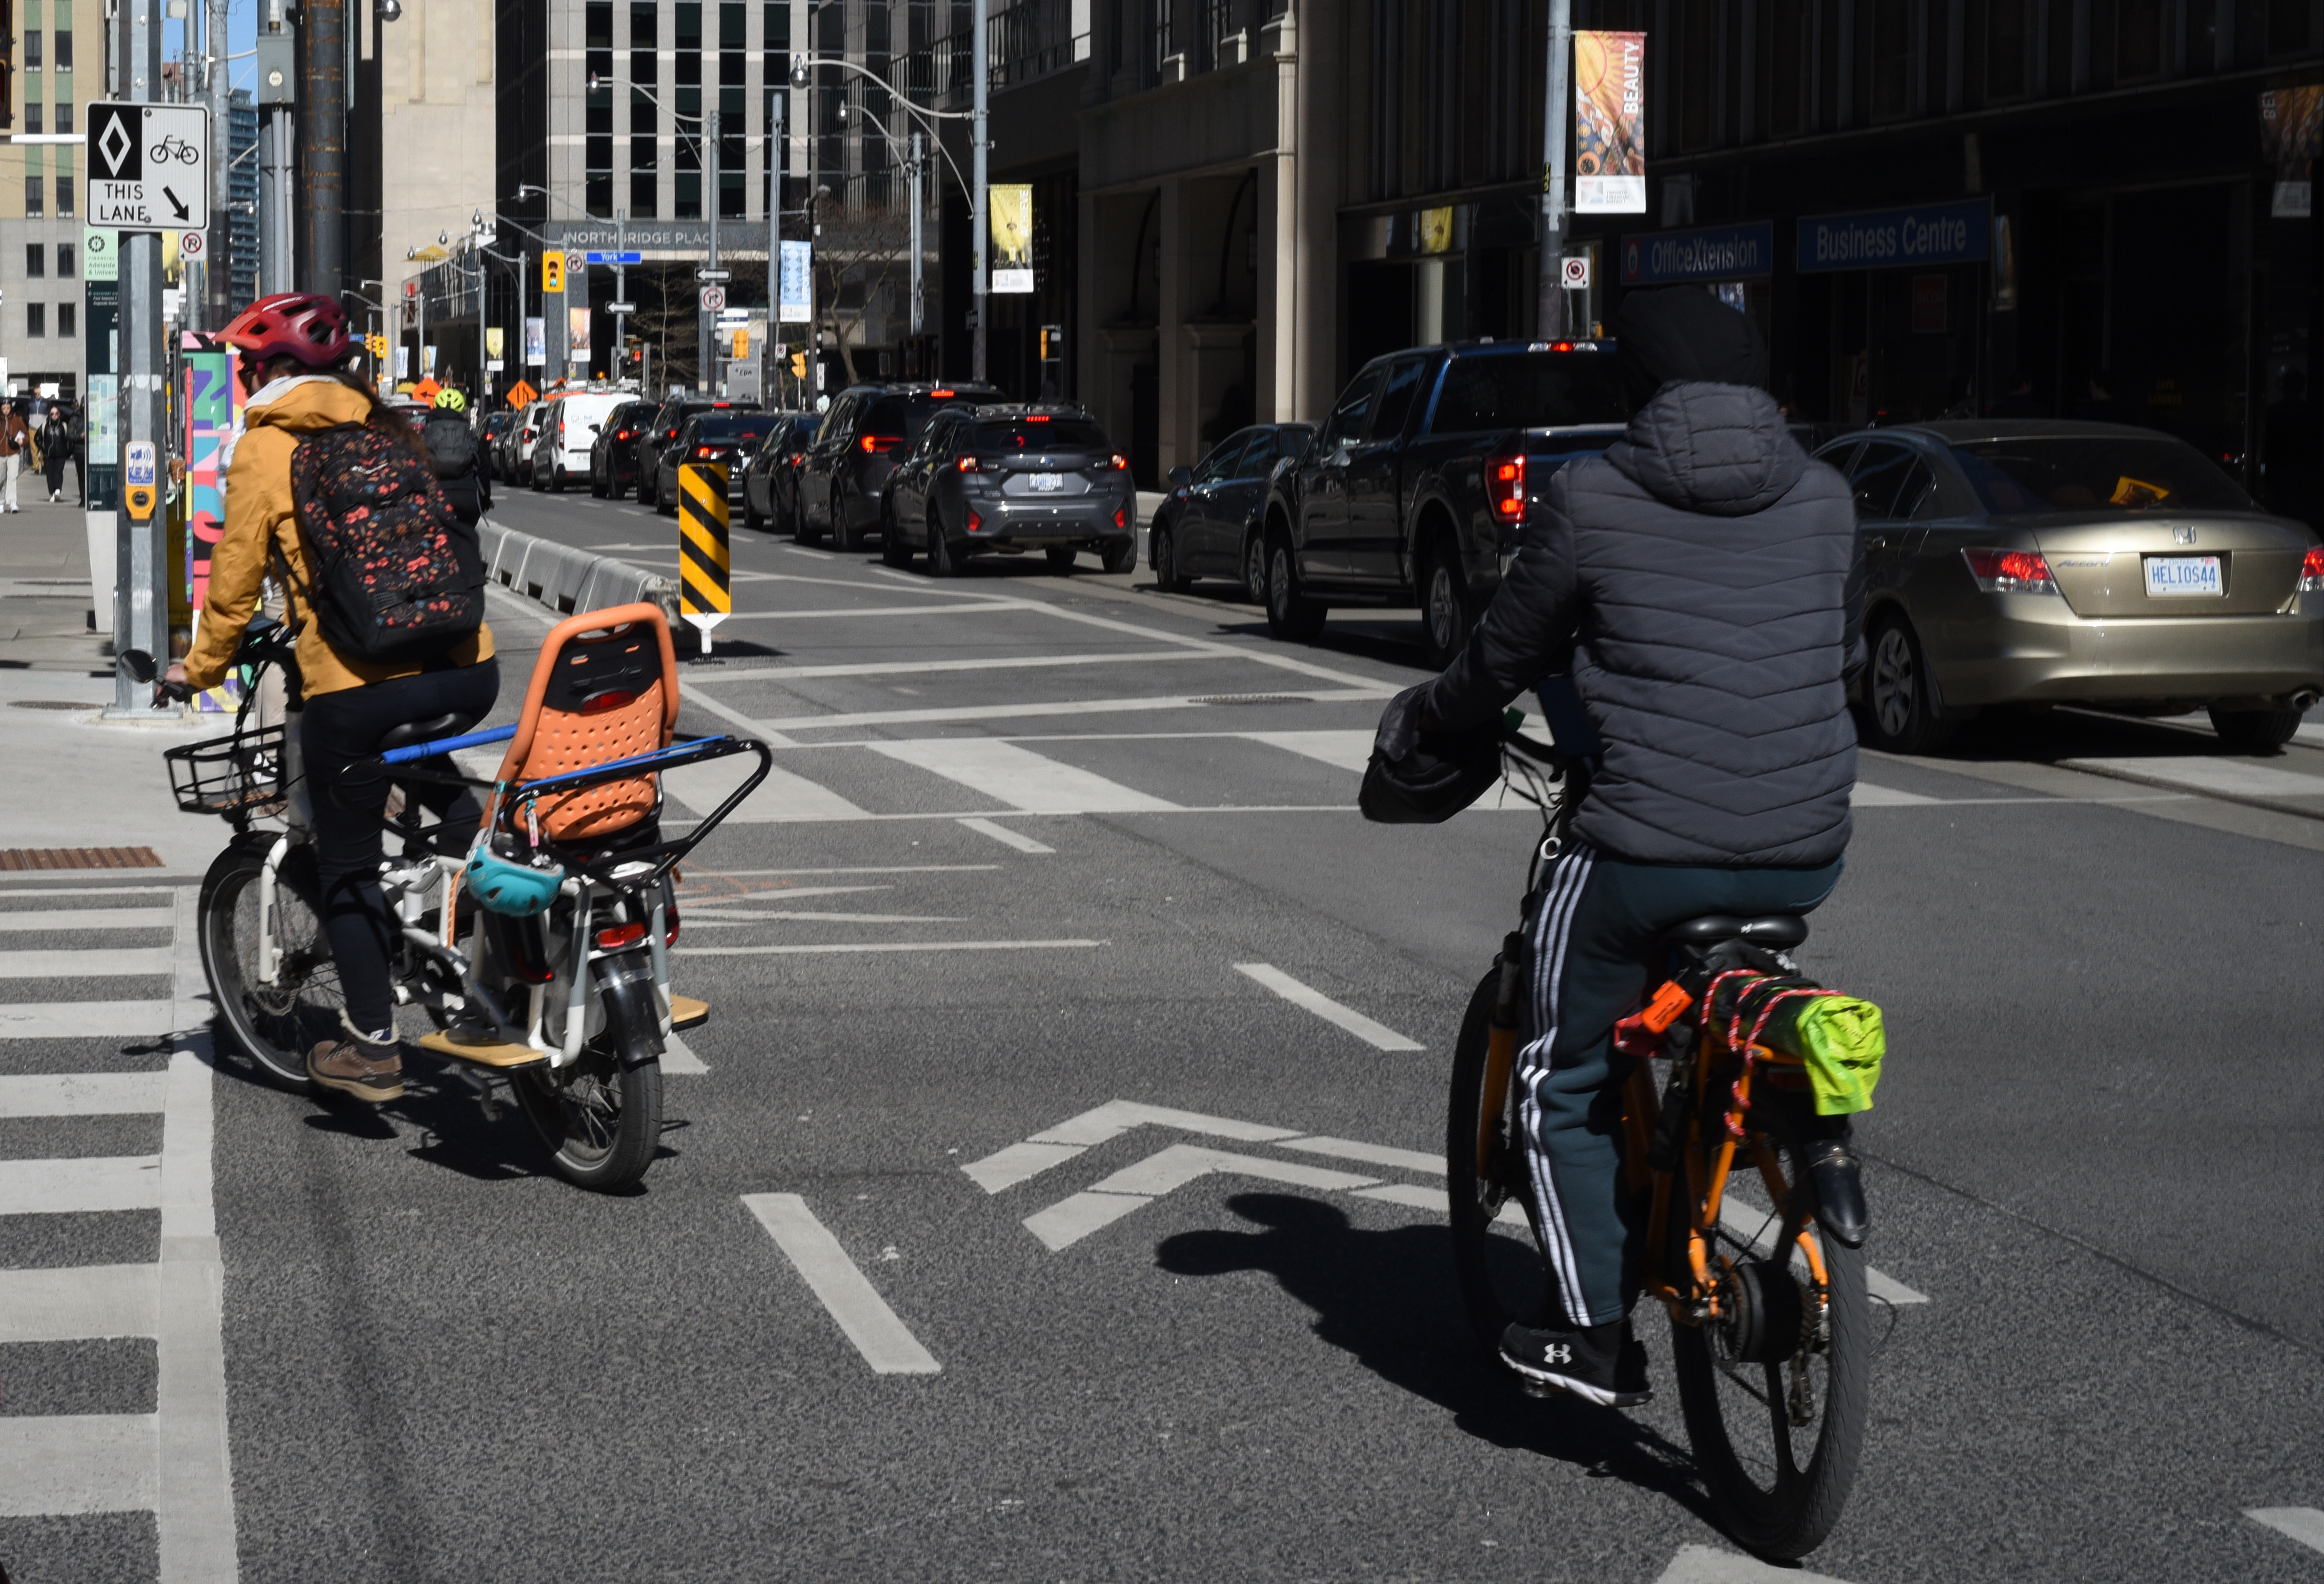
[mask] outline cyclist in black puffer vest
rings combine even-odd
[[[1627,1334],[1627,1314],[1640,1288],[1641,1229],[1620,1182],[1617,1140],[1623,1067],[1613,1060],[1612,1025],[1639,1005],[1661,932],[1694,915],[1803,912],[1824,901],[1838,881],[1849,837],[1857,749],[1844,679],[1861,660],[1862,583],[1849,489],[1838,473],[1801,451],[1768,390],[1766,348],[1748,320],[1697,287],[1630,292],[1617,316],[1617,346],[1634,412],[1625,439],[1553,476],[1529,516],[1515,563],[1462,653],[1402,716],[1425,731],[1475,729],[1549,674],[1568,675],[1599,740],[1569,848],[1548,871],[1531,919],[1527,1020],[1519,1062],[1522,1114],[1543,1243],[1563,1303],[1559,1324],[1509,1327],[1501,1353],[1518,1374],[1604,1404],[1647,1401],[1644,1348]]]

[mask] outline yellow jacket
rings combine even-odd
[[[226,480],[225,526],[212,556],[210,576],[195,644],[184,662],[189,683],[197,688],[215,687],[226,678],[234,649],[257,608],[262,582],[270,571],[269,541],[288,559],[295,582],[290,599],[300,625],[296,648],[305,694],[310,697],[421,672],[419,662],[382,666],[343,656],[327,643],[302,592],[314,585],[297,523],[289,472],[290,457],[300,434],[364,421],[370,407],[364,394],[337,382],[300,384],[266,405],[247,410],[245,432],[237,443]],[[486,625],[446,655],[456,665],[474,664],[492,657],[495,650]]]

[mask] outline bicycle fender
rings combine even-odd
[[[1868,1211],[1862,1187],[1858,1161],[1843,1138],[1826,1137],[1809,1140],[1804,1152],[1810,1177],[1815,1189],[1817,1222],[1838,1242],[1851,1249],[1862,1246],[1868,1231]]]
[[[660,1031],[660,1012],[655,996],[650,956],[641,950],[597,959],[592,967],[615,1049],[623,1066],[633,1067],[659,1059],[665,1048]]]

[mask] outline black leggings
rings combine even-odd
[[[392,1027],[393,1001],[388,966],[393,936],[377,875],[383,855],[383,814],[391,780],[382,770],[353,768],[376,754],[381,738],[401,725],[456,712],[482,720],[496,700],[499,675],[495,660],[315,696],[307,700],[301,731],[325,929],[337,966],[350,1022],[367,1034]],[[466,788],[413,782],[407,786],[442,823],[430,832],[441,852],[468,844],[481,821],[481,808]],[[451,771],[448,758],[424,762],[430,769]]]

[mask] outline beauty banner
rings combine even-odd
[[[527,316],[523,322],[524,355],[527,366],[539,367],[546,365],[545,321],[541,316]]]
[[[810,278],[812,245],[807,240],[785,240],[780,243],[779,319],[781,323],[807,322],[812,317]]]
[[[2260,95],[2264,153],[2275,170],[2271,211],[2273,218],[2308,218],[2311,212],[2311,167],[2318,151],[2319,126],[2324,126],[2324,86],[2305,86],[2264,92]]]
[[[1584,31],[1574,33],[1573,58],[1576,116],[1574,210],[1582,213],[1643,213],[1646,208],[1643,120],[1645,32]]]
[[[585,366],[589,362],[591,352],[591,310],[586,306],[567,309],[567,360],[571,365]]]
[[[1036,290],[1031,252],[1033,221],[1032,191],[1029,184],[992,184],[989,189],[992,264],[989,291],[993,293],[1030,293]]]

